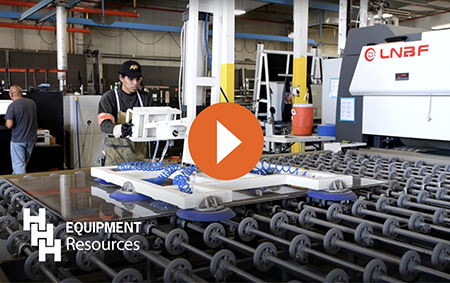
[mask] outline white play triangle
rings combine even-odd
[[[226,157],[236,148],[243,142],[237,138],[237,137],[218,121],[217,122],[217,155],[216,164],[218,164]]]

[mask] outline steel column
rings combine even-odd
[[[367,27],[368,13],[368,0],[360,0],[360,5],[359,9],[360,13],[360,20],[359,27]]]
[[[56,8],[56,20],[57,42],[57,64],[58,70],[67,70],[67,46],[66,37],[67,33],[66,29],[67,23],[66,24],[67,18],[67,14],[66,7],[59,4]],[[66,80],[66,73],[62,72],[58,72],[59,88],[60,92],[61,91],[65,90]]]
[[[221,55],[221,84],[220,84],[223,91],[227,97],[229,102],[234,102],[234,67],[235,45],[235,14],[234,16],[235,2],[233,1],[223,1],[223,15],[222,34],[221,39],[225,50],[222,50]],[[220,101],[222,102],[226,102],[225,96],[221,96]]]
[[[308,15],[309,5],[308,1],[298,0],[294,0],[294,7],[293,11],[294,27],[293,62],[293,80],[292,87],[298,89],[299,93],[293,95],[293,103],[308,103],[307,91],[307,55],[308,33]],[[291,148],[291,152],[298,152],[302,151],[302,147],[300,143],[295,143]]]
[[[339,16],[338,37],[338,52],[342,57],[345,48],[347,33],[347,8],[348,0],[340,0],[339,12]]]
[[[198,36],[199,38],[198,30],[199,22],[198,24],[199,0],[189,0],[189,19],[186,24],[186,54],[185,62],[186,62],[184,70],[186,79],[185,84],[185,89],[182,91],[187,93],[185,102],[187,109],[187,123],[186,121],[187,128],[185,140],[188,141],[190,128],[196,116],[196,95],[197,68],[198,62],[193,54],[196,54],[199,47],[198,44]],[[193,164],[193,161],[189,151],[188,142],[185,142],[183,150],[183,162],[186,163]]]

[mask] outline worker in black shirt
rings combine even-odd
[[[98,123],[102,131],[106,134],[103,143],[103,160],[102,164],[107,166],[116,165],[126,162],[132,162],[141,160],[146,157],[146,144],[139,142],[135,143],[126,138],[132,135],[132,123],[125,123],[125,116],[127,109],[131,109],[134,107],[146,107],[152,105],[152,99],[149,93],[137,90],[143,78],[140,63],[131,60],[124,62],[118,75],[122,86],[118,89],[110,90],[104,93],[99,103],[98,112]]]

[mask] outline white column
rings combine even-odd
[[[302,0],[294,0],[294,5],[293,14],[294,23],[293,66],[293,88],[299,88],[299,95],[293,95],[293,104],[304,104],[308,103],[307,92],[307,57],[308,35],[308,22],[309,2]],[[298,152],[302,151],[301,143],[295,143],[291,148],[291,152]]]
[[[234,74],[235,66],[234,68],[235,46],[235,17],[234,13],[235,7],[235,1],[221,1],[223,4],[222,12],[223,10],[222,21],[222,28],[220,29],[222,33],[220,39],[222,44],[218,44],[223,47],[219,54],[221,54],[220,79],[220,85],[222,89],[228,98],[229,102],[234,102]],[[225,98],[220,94],[220,102],[226,102]],[[214,27],[214,33],[216,30]]]
[[[198,26],[199,0],[189,0],[189,19],[186,24],[186,41],[185,73],[184,91],[186,100],[185,102],[187,110],[187,130],[183,150],[183,163],[194,164],[188,146],[189,130],[196,116],[197,70],[197,66],[198,62],[195,55],[199,47],[198,44]]]
[[[67,70],[67,44],[66,40],[67,30],[67,14],[66,7],[62,5],[58,5],[56,8],[56,21],[57,43],[57,68],[60,70]],[[66,80],[66,74],[62,72],[58,73],[59,86],[59,90],[61,91],[65,90]]]
[[[347,0],[340,0],[339,9],[339,13],[338,40],[338,54],[341,55],[343,54],[345,48],[347,32]]]
[[[293,42],[294,40],[293,51],[293,88],[300,86],[300,96],[294,96],[294,103],[307,103],[307,99],[305,102],[307,70],[307,57],[308,35],[308,15],[309,5],[308,1],[298,0],[294,0],[294,8],[293,12],[294,26],[294,35]]]
[[[359,8],[360,12],[360,20],[359,27],[367,27],[368,15],[368,0],[360,0],[360,4]]]
[[[211,97],[210,101],[211,105],[221,102],[220,101],[221,94],[220,89],[221,63],[222,43],[222,38],[221,36],[222,32],[222,28],[227,28],[224,27],[222,22],[223,12],[223,5],[222,1],[213,1],[213,25],[212,32],[213,30],[212,39],[212,50],[211,59],[212,63],[211,70],[211,76],[215,82],[211,87]]]

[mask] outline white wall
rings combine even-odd
[[[56,33],[53,31],[41,31],[24,29],[6,28],[0,28],[0,48],[4,49],[27,50],[52,51],[56,51]],[[18,7],[6,5],[0,5],[0,11],[17,12],[23,12],[26,10],[22,7]],[[15,23],[15,21],[8,19],[0,18],[0,22],[5,23]],[[44,42],[46,41],[49,43],[54,43],[52,44],[48,44]],[[25,24],[28,22],[24,22],[21,24]],[[45,39],[43,41],[40,36]]]

